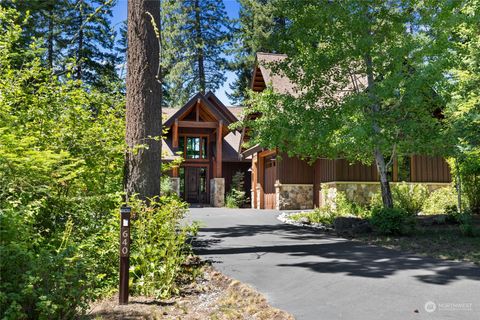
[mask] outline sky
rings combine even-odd
[[[117,0],[117,4],[113,9],[113,14],[112,23],[117,29],[121,26],[122,22],[127,19],[127,0]],[[230,92],[229,84],[235,80],[235,74],[230,71],[226,72],[227,79],[223,86],[218,89],[214,94],[227,106],[232,104],[226,95],[226,92]],[[230,18],[234,19],[238,18],[240,6],[237,0],[223,0],[226,8],[227,13]]]

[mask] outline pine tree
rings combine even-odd
[[[234,61],[230,64],[229,68],[236,73],[237,79],[229,85],[232,93],[226,95],[235,103],[241,103],[246,99],[247,93],[251,79],[251,74],[254,63],[256,52],[260,51],[276,53],[278,48],[277,42],[273,41],[273,34],[281,33],[284,28],[285,20],[275,11],[275,7],[278,0],[240,0],[240,5],[239,20],[234,31],[234,47],[233,52],[235,56]]]
[[[160,138],[162,134],[162,113],[161,109],[162,99],[161,83],[157,82],[157,77],[162,78],[158,73],[159,55],[159,44],[151,20],[153,19],[156,25],[160,26],[160,1],[145,0],[128,1],[128,63],[126,83],[127,87],[126,104],[126,140],[128,149],[126,154],[124,183],[127,194],[137,193],[141,199],[145,199],[160,195],[161,165],[161,143]],[[152,19],[147,13],[151,14]]]
[[[66,54],[68,58],[74,59],[75,63],[75,75],[77,79],[101,87],[106,79],[117,79],[116,69],[115,69],[118,59],[114,51],[115,41],[115,32],[111,26],[110,19],[112,15],[113,0],[69,0],[68,4],[70,7],[67,18],[68,26],[65,37],[70,39]]]
[[[165,1],[165,4],[170,4],[170,21],[165,21],[163,29],[165,37],[172,41],[164,41],[166,48],[170,53],[166,55],[168,74],[166,78],[166,90],[169,95],[169,101],[176,106],[182,105],[189,97],[199,91],[201,92],[214,91],[220,87],[226,79],[225,72],[228,62],[224,53],[229,44],[230,38],[231,22],[227,15],[223,1],[219,0],[182,0],[175,4],[170,1]]]

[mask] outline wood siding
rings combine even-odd
[[[374,164],[368,166],[360,163],[356,163],[350,164],[348,160],[342,159],[336,159],[335,162],[335,181],[378,181],[377,171]]]
[[[441,157],[433,157],[416,155],[412,156],[411,171],[411,182],[451,182],[452,177],[451,176],[450,169],[446,161]]]
[[[292,158],[283,152],[280,156],[277,156],[277,174],[279,182],[283,184],[313,184],[314,180],[314,167],[308,164],[307,162],[296,157]]]
[[[225,193],[230,192],[231,188],[232,179],[236,172],[240,171],[244,173],[244,191],[246,192],[246,196],[250,198],[251,182],[251,172],[247,170],[251,169],[251,162],[224,162],[222,168],[223,177],[225,178]]]
[[[276,176],[276,166],[274,165],[272,166],[265,166],[265,176],[264,187],[265,185],[264,197],[265,209],[275,209],[276,203],[275,204],[276,192],[275,188]]]

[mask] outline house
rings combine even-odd
[[[344,159],[318,159],[312,164],[295,157],[291,157],[276,150],[267,150],[257,145],[246,150],[241,148],[242,157],[251,161],[252,169],[251,202],[253,208],[262,209],[304,209],[322,206],[334,200],[338,191],[344,192],[349,199],[361,202],[367,202],[374,193],[379,192],[379,180],[375,166],[358,163],[351,164]],[[432,190],[449,185],[451,181],[451,175],[448,165],[443,158],[418,155],[398,157],[394,160],[390,179],[393,184],[403,181],[410,183],[424,183]],[[286,77],[273,73],[270,67],[272,62],[276,62],[285,59],[285,55],[278,54],[258,53],[251,83],[251,90],[258,92],[265,90],[268,84],[275,91],[283,93],[295,93],[294,86]],[[242,143],[248,141],[249,129],[245,127],[242,132]],[[250,115],[253,119],[261,115]]]
[[[163,146],[164,159],[170,162],[181,155],[184,159],[180,167],[174,168],[170,173],[173,188],[186,201],[190,203],[209,204],[216,206],[223,206],[225,194],[230,190],[233,175],[239,171],[245,174],[245,186],[249,189],[250,183],[250,160],[241,159],[238,151],[240,146],[240,132],[230,130],[229,125],[237,121],[242,109],[241,107],[226,107],[212,92],[206,94],[198,93],[179,109],[167,108],[162,109],[166,118],[164,125],[168,130]]]

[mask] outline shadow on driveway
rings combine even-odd
[[[276,224],[272,225],[240,225],[224,228],[202,228],[201,233],[209,237],[197,239],[193,244],[198,254],[212,256],[227,255],[268,253],[285,254],[291,257],[303,258],[298,262],[289,264],[285,263],[275,264],[281,267],[290,267],[305,268],[320,273],[341,273],[349,276],[375,278],[386,278],[400,271],[413,270],[425,271],[425,274],[413,276],[416,280],[430,284],[445,285],[460,279],[480,280],[480,268],[473,264],[439,260],[375,246],[363,244],[359,242],[336,238],[328,234],[315,232],[309,229],[283,224]],[[227,238],[250,237],[259,235],[271,235],[279,239],[286,239],[293,240],[272,245],[259,246],[257,242],[256,246],[233,247],[218,247],[222,240]]]

